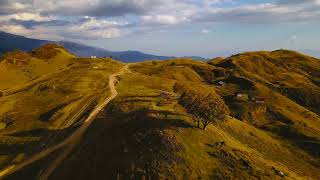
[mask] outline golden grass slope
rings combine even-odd
[[[253,83],[251,92],[257,95],[266,97],[266,101],[263,105],[252,102],[238,102],[228,97],[238,92],[249,93],[238,81],[227,82],[228,78],[238,76],[232,73],[229,77],[225,77],[226,85],[219,87],[204,81],[191,80],[187,78],[177,79],[177,74],[181,74],[175,67],[191,69],[202,78],[206,80],[205,74],[199,74],[211,68],[212,72],[216,69],[210,65],[195,61],[179,59],[154,63],[150,62],[136,63],[131,65],[131,72],[121,76],[118,86],[119,95],[94,124],[77,151],[53,174],[52,179],[124,178],[147,179],[277,179],[318,179],[320,163],[318,151],[320,145],[320,117],[316,114],[269,87],[263,82],[251,77]],[[174,88],[176,82],[183,83],[200,91],[202,87],[209,91],[216,91],[223,96],[231,111],[237,111],[230,105],[237,103],[241,109],[252,105],[265,107],[266,110],[253,118],[258,123],[254,123],[246,116],[239,119],[230,117],[211,126],[205,131],[197,128],[194,120],[187,110],[178,103],[182,93]],[[162,69],[167,74],[161,74]],[[214,81],[216,76],[211,76],[211,77]],[[77,171],[73,171],[74,167]]]
[[[320,113],[320,88],[319,84],[320,70],[320,60],[315,58],[304,55],[293,51],[285,50],[279,50],[270,52],[264,51],[244,53],[233,56],[222,61],[217,61],[214,65],[232,70],[239,76],[243,76],[255,81],[263,83],[269,87],[275,89],[288,97],[294,101],[317,113]]]
[[[213,61],[209,63],[194,61],[190,59],[180,59],[165,61],[152,61],[130,64],[130,71],[121,76],[117,85],[118,96],[94,122],[77,149],[61,165],[52,175],[50,179],[320,179],[320,118],[315,105],[318,85],[314,82],[319,72],[318,60],[294,52],[281,50],[272,52],[252,52]],[[40,114],[48,112],[63,104],[62,110],[40,126],[38,121],[33,122],[28,112],[35,107],[21,111],[16,117],[24,116],[34,123],[27,128],[48,126],[56,130],[58,126],[64,130],[62,125],[69,120],[59,114],[66,114],[80,110],[88,101],[87,96],[98,98],[104,90],[102,81],[95,81],[104,74],[122,66],[122,64],[112,61],[101,61],[93,62],[87,59],[71,66],[72,68],[56,76],[45,83],[41,83],[29,90],[13,94],[2,101],[10,100],[3,109],[19,109],[34,100],[36,107],[43,103],[48,104],[48,108],[39,108]],[[192,93],[213,93],[219,95],[232,112],[224,121],[218,121],[204,130],[198,128],[195,120],[188,109],[179,103],[185,92],[182,88],[177,88],[177,82],[193,89]],[[50,164],[52,156],[17,174],[14,179],[25,177],[33,177]],[[291,88],[309,101],[302,102],[286,90]],[[57,90],[44,90],[39,101],[32,93],[39,95],[38,90],[49,88],[59,83]],[[14,144],[20,143],[17,139],[11,138],[13,133],[8,133],[5,137]],[[16,108],[21,95],[26,103]],[[239,93],[249,96],[240,100],[236,98]],[[25,130],[24,124],[16,122],[15,126]],[[34,139],[23,139],[23,143],[38,141]],[[255,102],[256,97],[263,97],[263,102]],[[17,128],[7,129],[14,133]],[[84,104],[73,104],[82,100]],[[76,76],[75,82],[69,77]],[[224,85],[216,84],[222,80]],[[100,67],[98,72],[94,67]],[[81,72],[87,72],[82,77]],[[38,137],[27,134],[33,138]],[[33,114],[32,118],[39,115]]]
[[[28,64],[20,66],[6,62],[8,58],[0,63],[4,63],[6,68],[10,66],[14,69],[9,71],[14,78],[21,76],[17,73],[22,73],[21,77],[26,77],[28,78],[5,84],[2,80],[0,81],[1,86],[6,88],[0,98],[0,122],[1,126],[0,133],[0,168],[9,167],[20,162],[31,155],[58,142],[70,134],[89,114],[94,107],[102,102],[110,94],[108,82],[109,82],[109,75],[115,73],[124,66],[122,63],[109,59],[93,59],[77,58],[62,49],[55,49],[57,53],[50,59],[43,60],[32,57],[28,53],[27,60]],[[3,77],[7,81],[14,80],[10,75]],[[24,75],[25,71],[30,69],[31,77]]]
[[[9,88],[39,77],[39,76],[51,73],[74,63],[75,56],[71,54],[62,48],[53,46],[46,45],[37,49],[38,54],[32,54],[34,53],[29,54],[21,51],[15,51],[7,54],[2,57],[2,61],[0,63],[0,90]],[[55,51],[50,55],[52,56],[42,57],[39,52],[45,53],[43,51],[48,52]],[[46,57],[48,59],[42,59]]]

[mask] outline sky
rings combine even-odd
[[[286,49],[306,51],[320,51],[320,0],[0,0],[0,31],[41,39],[71,41],[115,51],[130,50],[136,50],[158,55],[177,56],[198,56],[207,57],[224,56],[243,51]]]

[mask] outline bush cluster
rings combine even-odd
[[[41,47],[36,49],[31,52],[31,55],[36,58],[41,59],[51,59],[55,57],[60,51],[56,48],[64,49],[63,47],[55,44],[46,44],[48,45],[41,46]]]

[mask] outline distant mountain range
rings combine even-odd
[[[125,62],[136,62],[148,60],[164,60],[176,58],[172,56],[159,56],[155,55],[147,54],[137,51],[121,51],[117,52],[106,50],[106,49],[89,46],[77,43],[64,41],[53,41],[34,39],[8,33],[4,32],[0,32],[0,54],[9,51],[16,49],[20,49],[25,51],[29,51],[42,45],[49,43],[56,43],[62,45],[71,52],[79,57],[88,57],[92,56],[103,57],[111,57],[114,59],[119,60]],[[193,56],[189,58],[200,60],[205,60],[205,58]]]
[[[0,31],[0,53],[5,53],[3,52],[11,51],[15,49],[20,49],[26,51],[30,51],[33,49],[50,42],[50,41],[34,39],[27,38],[25,37],[7,33],[3,32]]]
[[[123,51],[115,52],[107,50],[100,48],[88,46],[72,42],[61,41],[56,43],[62,45],[71,52],[79,57],[88,57],[92,56],[103,57],[111,57],[114,59],[119,60],[125,62],[136,62],[148,60],[166,60],[171,59],[176,57],[164,56],[159,56],[147,54],[137,51]]]

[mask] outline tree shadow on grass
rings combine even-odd
[[[148,127],[149,128],[161,129],[172,128],[193,128],[194,126],[188,122],[182,119],[174,118],[171,116],[186,116],[183,114],[177,113],[169,111],[163,110],[162,110],[161,110],[139,109],[128,113],[118,113],[106,112],[112,117],[114,117],[111,119],[117,119],[128,120],[124,122],[126,126],[130,126],[134,127],[138,125],[144,128]],[[118,121],[119,126],[121,122]]]

